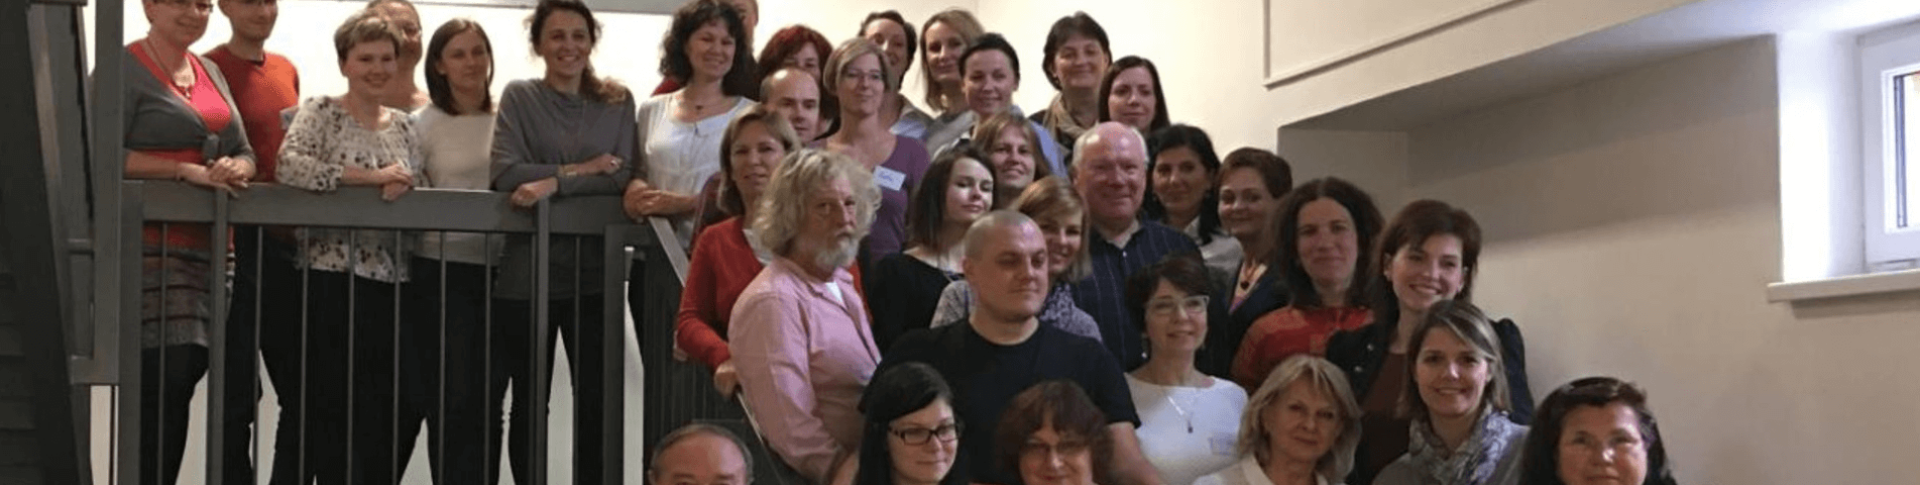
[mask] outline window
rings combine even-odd
[[[1909,24],[1862,37],[1860,56],[1862,81],[1864,160],[1864,235],[1867,271],[1876,272],[1920,268],[1920,25]]]

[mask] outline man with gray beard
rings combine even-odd
[[[757,421],[767,442],[782,461],[816,484],[839,483],[845,478],[834,475],[859,448],[863,421],[856,405],[880,358],[863,303],[848,269],[871,225],[881,195],[870,174],[859,162],[840,154],[817,150],[802,150],[789,155],[773,175],[762,196],[750,235],[776,256],[743,291],[733,309],[728,336],[746,406]]]

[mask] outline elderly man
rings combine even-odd
[[[1133,272],[1157,262],[1169,255],[1198,251],[1198,247],[1178,230],[1138,218],[1147,177],[1145,144],[1138,132],[1123,124],[1107,122],[1088,130],[1076,141],[1072,164],[1075,189],[1086,204],[1091,227],[1085,245],[1093,273],[1074,287],[1075,301],[1100,325],[1103,342],[1124,369],[1132,369],[1145,362],[1145,350],[1140,333],[1132,323],[1124,298],[1125,281]]]
[[[753,228],[761,245],[777,257],[746,286],[733,309],[728,337],[747,409],[755,416],[772,450],[814,484],[829,483],[834,471],[859,448],[863,420],[857,409],[859,397],[879,361],[864,304],[847,269],[870,226],[880,194],[864,166],[842,154],[804,149],[789,156],[777,171],[763,194]]]
[[[819,81],[805,70],[793,67],[785,67],[764,79],[760,88],[764,104],[787,119],[803,144],[810,143],[819,136],[825,127],[821,121],[821,98]]]
[[[987,214],[971,226],[964,239],[963,274],[975,293],[972,312],[965,323],[909,332],[889,350],[886,366],[921,360],[937,369],[955,389],[953,409],[964,424],[957,467],[965,467],[974,483],[1018,484],[1018,476],[994,465],[993,433],[1004,409],[1015,395],[1038,382],[1067,378],[1084,388],[1107,417],[1114,445],[1113,461],[1098,476],[1117,478],[1120,485],[1158,484],[1158,477],[1142,456],[1134,431],[1139,421],[1121,369],[1097,341],[1040,324],[1037,318],[1048,292],[1047,245],[1036,223],[1021,213],[1002,210]]]
[[[708,485],[745,485],[751,482],[752,462],[744,442],[731,431],[714,425],[697,423],[684,426],[665,435],[656,446],[648,464],[647,481],[655,485],[694,483]]]

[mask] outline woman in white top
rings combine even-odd
[[[488,277],[502,244],[480,233],[426,232],[412,259],[413,281],[403,287],[403,309],[407,324],[402,327],[402,398],[397,436],[415,436],[422,422],[428,422],[429,460],[444,484],[484,482],[490,442],[497,451],[499,440],[498,426],[488,427],[485,389]],[[420,135],[422,176],[416,179],[422,187],[480,191],[490,190],[491,144],[496,119],[491,89],[493,70],[491,41],[479,23],[466,19],[453,19],[434,31],[426,51],[426,85],[432,103],[412,115]],[[399,442],[397,467],[404,469],[411,455],[412,439]]]
[[[1190,485],[1198,478],[1225,468],[1235,461],[1234,443],[1238,440],[1238,420],[1246,406],[1247,392],[1229,380],[1205,375],[1195,367],[1194,355],[1207,336],[1210,281],[1206,267],[1198,258],[1177,255],[1141,270],[1127,282],[1127,298],[1151,348],[1149,360],[1126,377],[1142,425],[1136,430],[1143,452],[1167,485]]]
[[[754,103],[748,96],[756,89],[757,70],[742,15],[732,4],[718,0],[695,0],[680,7],[674,14],[671,28],[663,41],[660,71],[666,78],[684,80],[684,88],[650,98],[638,106],[637,130],[644,165],[625,189],[625,209],[631,217],[666,216],[675,218],[676,233],[683,248],[691,243],[693,224],[690,214],[695,210],[702,185],[719,170],[720,138],[735,115]]]
[[[1253,396],[1240,423],[1240,435],[1235,449],[1241,456],[1238,462],[1225,469],[1197,480],[1194,485],[1321,485],[1336,484],[1351,471],[1360,436],[1359,409],[1343,372],[1331,363],[1318,357],[1302,354],[1286,359],[1268,375]]]

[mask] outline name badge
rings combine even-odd
[[[1215,434],[1209,441],[1211,451],[1214,455],[1221,456],[1236,456],[1236,450],[1235,450],[1237,439],[1235,436],[1227,434]]]
[[[886,190],[899,191],[903,191],[903,186],[906,180],[906,174],[886,167],[876,167],[874,174],[875,184],[880,187]]]

